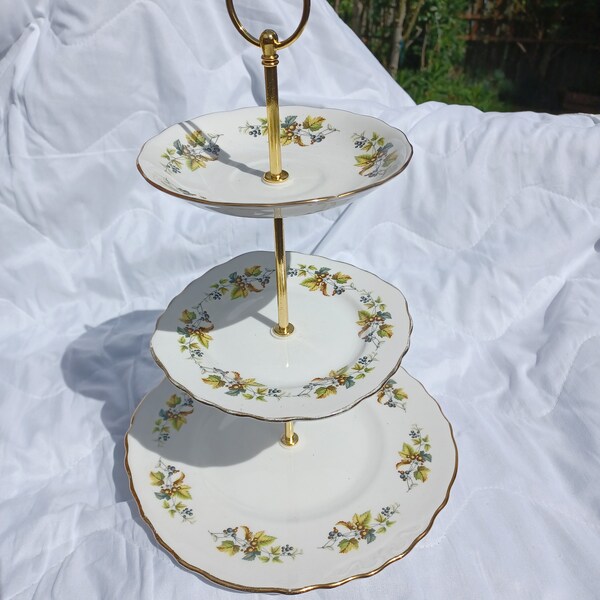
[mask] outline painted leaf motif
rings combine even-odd
[[[231,299],[243,298],[247,297],[249,293],[247,288],[245,287],[247,286],[237,286],[237,285],[232,288],[231,293]]]
[[[408,397],[406,393],[402,388],[398,388],[394,389],[393,394],[395,399],[400,401],[401,400],[407,399]]]
[[[352,279],[350,275],[344,274],[340,273],[342,272],[338,272],[334,274],[333,273],[332,277],[335,281],[341,284],[345,284],[346,283],[351,279]]]
[[[322,128],[322,124],[325,120],[324,117],[312,117],[308,115],[303,122],[302,126],[306,129],[310,129],[312,132],[317,131]]]
[[[170,407],[174,407],[180,403],[181,403],[181,398],[179,397],[175,394],[172,394],[165,404]]]
[[[359,325],[363,325],[371,323],[370,322],[371,314],[369,311],[363,310],[359,310],[358,313],[359,319],[356,323]]]
[[[329,376],[335,378],[343,376],[347,373],[348,369],[348,366],[346,366],[336,371],[332,370],[331,372],[330,370]]]
[[[239,552],[240,548],[239,546],[235,544],[232,540],[224,540],[218,547],[217,545],[217,550],[226,554],[233,556]]]
[[[323,284],[323,282],[315,277],[310,277],[303,280],[300,284],[305,287],[309,288],[310,291],[316,291],[320,289]],[[328,295],[325,289],[324,295]]]
[[[259,265],[255,265],[255,266],[245,268],[245,274],[248,276],[253,277],[261,275],[262,269]]]
[[[191,489],[190,486],[186,485],[181,485],[174,494],[176,497],[184,499],[192,499],[192,497],[189,491]]]
[[[202,146],[206,143],[206,139],[202,132],[198,130],[191,132],[186,134],[186,138],[189,144],[193,146]]]
[[[184,309],[181,314],[180,321],[187,324],[192,322],[196,319],[196,315],[197,316],[195,312]]]
[[[403,445],[402,449],[399,453],[400,455],[408,458],[410,456],[415,454],[415,449],[409,444],[405,442]]]
[[[344,539],[339,542],[338,546],[340,549],[340,553],[347,553],[353,550],[357,550],[359,546],[358,540],[354,538],[349,539]]]
[[[301,136],[297,135],[296,134],[293,138],[294,143],[302,147],[308,146],[302,140]]]
[[[415,479],[420,480],[423,482],[427,481],[430,471],[430,469],[424,466],[419,466],[417,470],[414,474]]]
[[[204,160],[203,160],[199,157],[194,157],[192,158],[186,158],[186,165],[191,171],[195,171],[199,168],[206,168],[206,164]]]
[[[177,431],[181,430],[182,425],[186,424],[187,422],[185,415],[188,414],[192,414],[190,413],[183,413],[183,412],[174,416],[169,420],[176,430]]]
[[[276,537],[267,535],[263,530],[259,532],[254,535],[254,540],[259,547],[263,547],[269,545],[277,539]]]
[[[369,167],[373,165],[375,161],[374,155],[370,154],[361,154],[363,155],[359,155],[355,156],[356,161],[355,166],[369,166]]]
[[[158,471],[156,472],[150,472],[150,481],[151,485],[158,486],[162,486],[164,479],[164,475],[162,472]]]
[[[373,529],[369,530],[365,538],[368,544],[376,540],[376,536]]]
[[[359,320],[355,323],[362,326],[361,330],[357,333],[359,337],[364,333],[370,328],[372,323],[371,318],[373,315],[369,312],[364,310],[358,311]]]
[[[391,338],[393,334],[392,327],[393,329],[393,325],[389,324],[384,324],[379,327],[377,334],[381,337],[390,338]]]
[[[203,382],[209,385],[215,389],[217,389],[225,386],[225,382],[217,375],[211,375],[207,377],[202,379]]]
[[[315,393],[318,399],[326,398],[327,397],[331,395],[336,395],[337,393],[335,386],[331,385],[330,386],[324,387],[320,387],[315,390]]]
[[[208,349],[209,347],[209,342],[213,340],[212,336],[205,332],[206,331],[198,330],[199,331],[195,332],[195,336],[202,346]]]
[[[352,519],[353,523],[358,527],[364,527],[370,523],[371,519],[371,511],[365,511],[367,512],[360,514],[362,515],[355,514]]]

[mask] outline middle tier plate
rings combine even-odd
[[[271,333],[277,314],[274,254],[269,252],[251,252],[237,257],[212,269],[193,282],[174,298],[158,321],[151,343],[152,354],[169,379],[192,397],[230,413],[275,421],[318,419],[334,415],[349,409],[368,396],[377,392],[399,365],[408,348],[412,323],[405,298],[399,290],[372,274],[351,265],[316,256],[287,252],[289,313],[296,330],[290,337],[280,338]]]

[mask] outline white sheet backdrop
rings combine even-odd
[[[143,141],[171,123],[204,113],[262,103],[259,53],[233,32],[221,0],[4,1],[0,2],[0,237],[1,253],[0,282],[0,596],[6,600],[103,598],[226,598],[234,595],[181,568],[156,544],[141,520],[128,490],[123,464],[123,436],[135,405],[162,377],[149,355],[148,342],[157,315],[183,286],[214,264],[251,249],[271,249],[271,222],[220,217],[154,191],[136,172],[134,160]],[[510,599],[590,599],[598,597],[600,540],[600,397],[600,118],[582,115],[484,114],[473,108],[430,103],[416,107],[322,0],[315,0],[309,25],[299,43],[281,53],[281,102],[338,107],[378,116],[405,130],[416,149],[407,173],[346,209],[288,220],[288,247],[355,263],[398,285],[407,296],[415,322],[411,349],[403,363],[438,398],[455,427],[460,455],[459,473],[451,498],[429,535],[405,558],[375,577],[308,594],[313,598]],[[241,14],[255,34],[270,24],[284,34],[292,30],[300,14],[300,0],[238,1]]]

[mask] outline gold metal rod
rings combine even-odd
[[[278,318],[278,324],[273,328],[273,332],[279,336],[289,336],[294,330],[294,326],[289,322],[287,284],[287,271],[284,236],[283,217],[274,217],[275,254],[277,294]]]
[[[295,446],[298,443],[299,439],[298,435],[294,431],[294,421],[286,421],[284,424],[284,434],[281,438],[281,442],[284,446],[291,447]]]
[[[263,179],[266,183],[275,184],[285,181],[288,177],[288,173],[282,169],[280,133],[281,129],[279,111],[277,70],[278,58],[276,51],[278,43],[278,37],[275,31],[267,29],[260,35],[260,41],[262,52],[262,63],[264,67],[267,119],[269,158],[269,171],[263,175]]]

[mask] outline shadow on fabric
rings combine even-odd
[[[153,545],[164,552],[142,519],[129,488],[129,483],[124,464],[125,453],[124,438],[129,427],[131,416],[142,398],[162,381],[164,374],[151,357],[149,347],[151,338],[161,311],[144,310],[132,312],[109,320],[95,327],[90,328],[68,346],[61,360],[61,368],[65,383],[76,393],[102,402],[101,418],[114,443],[113,466],[113,479],[115,487],[115,502],[126,502],[131,510],[132,518],[140,524]],[[216,409],[203,407],[223,419],[234,418]],[[197,575],[204,582],[212,587],[223,588]],[[170,554],[166,553],[174,564],[180,566]],[[247,419],[235,419],[238,423]],[[254,450],[261,451],[262,445]]]
[[[124,465],[124,439],[133,411],[145,394],[162,380],[163,374],[153,361],[149,349],[150,338],[160,311],[134,311],[107,321],[98,326],[90,328],[68,346],[61,361],[61,367],[65,383],[76,393],[102,402],[101,419],[115,444],[113,474],[116,502],[132,500]],[[138,517],[136,509],[134,517]]]

